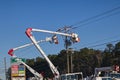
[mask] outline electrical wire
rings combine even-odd
[[[94,42],[81,45],[82,46],[90,45],[98,43],[102,41],[113,39],[120,36],[120,35],[115,35],[117,36],[114,36],[107,38],[100,40]]]
[[[69,26],[74,28],[73,29],[75,29],[82,26],[85,25],[86,22],[87,24],[91,22],[91,20],[93,20],[92,23],[93,21],[98,21],[98,20],[101,20],[103,18],[109,17],[107,16],[109,14],[110,17],[110,13],[112,13],[111,17],[113,15],[113,12],[120,10],[120,6],[119,7],[114,8],[105,12],[103,12],[104,13],[98,14],[99,15],[94,16],[81,21],[72,25]],[[74,26],[79,24],[83,24],[83,25],[79,25],[79,26],[73,27]],[[116,13],[114,13],[114,16]],[[94,19],[97,19],[97,20],[94,20]],[[104,17],[102,17],[103,15]],[[101,16],[102,18],[100,18]],[[99,19],[97,19],[98,17]],[[106,17],[105,17],[106,14]],[[118,12],[117,12],[118,13]],[[90,22],[89,21],[90,21]]]
[[[112,43],[119,42],[120,40],[113,40],[115,41],[106,42],[104,43],[91,46],[86,46],[89,48],[90,48],[93,47],[91,48],[95,47],[105,45],[109,43]]]
[[[106,18],[114,15],[120,13],[120,11],[109,15],[104,16],[94,20],[92,20],[89,22],[87,22],[76,27],[73,29],[77,28],[82,27],[89,24],[93,22],[96,22]]]
[[[86,19],[72,25],[70,25],[71,29],[76,29],[77,27],[77,29],[84,26],[93,22],[96,22],[103,19],[107,18],[111,16],[113,16],[120,13],[119,9],[120,11],[120,6],[114,8],[110,10],[109,10],[97,15]],[[111,43],[109,42],[101,44],[90,46],[87,47],[95,47],[107,44],[107,43]],[[110,41],[112,42],[116,42],[120,40],[115,40],[117,41]],[[77,26],[74,25],[79,25]],[[96,42],[98,42],[97,40]],[[73,27],[74,26],[76,27]],[[90,44],[91,44],[91,43],[90,42]],[[93,44],[93,43],[92,42],[92,44]]]
[[[74,47],[76,51],[78,51],[83,48],[94,48],[98,50],[104,50],[106,48],[100,47],[101,46],[113,43],[118,42],[120,42],[120,39],[119,39],[117,40],[112,41],[99,44],[93,45],[82,47]],[[97,48],[95,48],[96,46]],[[99,46],[100,48],[98,48]],[[79,49],[78,50],[78,48],[79,48]]]

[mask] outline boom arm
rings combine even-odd
[[[20,59],[18,58],[16,58],[16,60],[26,66],[27,69],[32,73],[33,73],[38,80],[43,80],[43,76],[37,72],[25,63]]]
[[[14,51],[30,46],[34,44],[33,43],[29,43],[15,48],[10,49],[8,52],[9,55],[14,57],[15,55],[14,53],[13,55]],[[46,42],[52,42],[52,38],[50,37],[46,38],[45,40],[41,40],[37,41],[37,43]]]
[[[28,70],[32,73],[38,78],[40,79],[38,80],[43,80],[43,76],[37,72],[25,63],[21,60],[18,58],[17,57],[18,56],[14,56],[16,55],[12,53],[15,53],[13,52],[19,49],[27,47],[33,45],[33,43],[28,43],[30,44],[26,44],[15,48],[9,50],[8,53],[10,56],[15,57],[17,58],[16,59],[16,60],[26,66]],[[44,40],[37,41],[37,43],[43,42],[47,42],[50,41],[51,43],[51,38],[47,38]]]
[[[37,32],[43,32],[53,34],[57,34],[65,36],[71,37],[72,41],[74,42],[78,42],[79,40],[78,36],[77,35],[77,34],[72,33],[74,34],[69,34],[57,32],[50,31],[37,29],[28,28],[26,31],[26,34],[30,39],[38,50],[46,60],[48,63],[50,67],[50,68],[54,75],[57,80],[60,76],[60,73],[59,72],[49,59],[45,54],[45,53],[40,46],[40,44],[39,46],[36,40],[32,34],[32,31]]]

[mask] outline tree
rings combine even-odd
[[[36,57],[36,62],[39,63],[44,59],[40,57]]]
[[[115,59],[114,54],[114,50],[115,48],[113,44],[109,43],[110,44],[107,44],[105,49],[102,55],[102,62],[101,66],[103,67],[110,66],[114,65],[114,57]]]
[[[84,76],[88,76],[93,74],[94,72],[94,68],[100,66],[101,62],[102,61],[98,61],[101,60],[101,54],[100,56],[101,52],[101,51],[96,50],[92,49],[84,48],[79,51],[75,51],[74,54],[73,65],[74,63],[74,72],[79,71],[79,72],[83,72],[84,74]]]
[[[58,67],[58,69],[60,72],[62,74],[67,72],[67,55],[66,50],[61,50],[59,54],[57,56],[55,60],[55,63]]]
[[[118,42],[115,46],[115,56],[118,57],[120,56],[120,42]]]
[[[34,66],[35,62],[35,59],[27,59],[26,62],[28,64],[31,66]]]
[[[114,49],[114,48],[113,44],[110,44],[110,43],[106,45],[106,52],[112,53]]]
[[[115,50],[114,48],[115,58],[115,64],[118,64],[120,67],[120,43],[119,41],[116,45],[115,43]]]
[[[74,54],[72,54],[73,66],[73,72],[82,72],[85,77],[90,75],[94,74],[94,69],[97,67],[101,67],[114,66],[112,65],[116,64],[120,66],[120,42],[119,42],[115,44],[115,46],[112,44],[107,44],[105,49],[104,51],[92,49],[87,48],[83,48],[78,51],[74,50]],[[40,72],[38,73],[44,72],[45,77],[53,77],[53,75],[47,62],[44,58],[38,57],[35,58],[37,59],[28,59],[26,60],[27,64],[38,72]],[[61,74],[67,73],[67,55],[66,50],[61,50],[60,53],[51,55],[48,55],[48,57],[58,70],[60,73]],[[32,73],[29,72],[29,70],[27,70],[27,77],[32,76],[33,76]],[[10,75],[10,71],[9,69],[9,73]]]

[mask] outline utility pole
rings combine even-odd
[[[65,35],[64,40],[64,45],[66,50],[67,60],[67,65],[66,63],[67,67],[67,71],[65,72],[69,73],[70,71],[70,69],[69,62],[70,64],[69,60],[68,47],[69,45],[70,47],[71,43],[67,35],[66,37]],[[64,26],[66,27],[56,30],[60,32],[68,33],[70,29],[70,27]]]
[[[65,36],[65,46],[67,57],[67,73],[70,73],[70,66],[69,62],[70,64],[69,59],[69,55],[68,50],[68,46],[72,45],[71,44],[69,41],[67,36]],[[69,29],[67,28],[69,27],[64,27],[65,33],[67,33]]]
[[[67,39],[67,35],[65,38],[65,45],[67,57],[67,73],[71,72],[70,71],[69,66],[70,68],[69,63],[69,57],[68,50]]]
[[[70,53],[70,71],[72,74],[73,70],[73,55],[74,51],[73,48],[70,48],[68,49]]]
[[[4,57],[4,61],[5,71],[5,80],[7,80],[7,74],[6,63],[6,57]]]
[[[73,67],[72,66],[74,66],[72,65],[72,52],[70,56],[68,48],[72,44],[72,41],[73,43],[79,42],[80,40],[77,34],[74,33],[71,34],[71,37],[66,36],[64,37],[64,45],[66,50],[66,55],[67,55],[67,71],[65,72],[70,73],[70,72],[73,72]],[[63,28],[57,30],[57,32],[63,32],[67,34],[69,33],[71,33],[70,31],[70,29],[73,29],[71,27],[68,26],[66,26]],[[70,59],[71,59],[71,62]],[[71,57],[70,57],[71,56]],[[71,66],[70,66],[71,65]],[[70,71],[71,70],[71,71]]]

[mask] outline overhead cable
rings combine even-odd
[[[120,6],[118,7],[117,7],[102,13],[92,17],[86,19],[72,25],[69,26],[74,28],[73,29],[83,26],[90,23],[94,21],[97,21],[103,19],[107,17],[112,16],[116,14],[120,13],[120,12],[115,12],[116,11],[120,10]],[[78,25],[80,25],[76,27],[72,27],[75,26]],[[113,13],[114,11],[115,13]]]
[[[113,41],[112,41],[104,43],[91,46],[86,46],[89,47],[93,47],[91,48],[95,47],[105,45],[109,43],[119,42],[120,40],[115,40]]]

